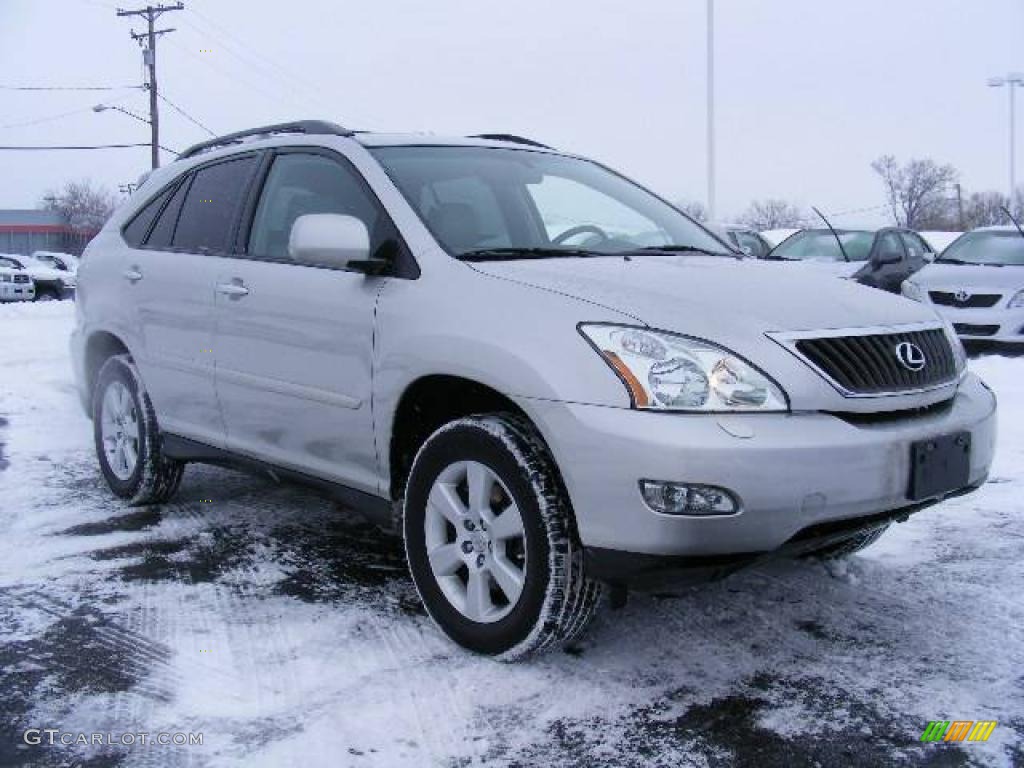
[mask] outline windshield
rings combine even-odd
[[[15,269],[20,269],[22,268],[21,264],[14,260],[9,258],[4,257],[0,257],[0,267],[5,267]]]
[[[805,230],[791,236],[776,247],[771,253],[771,257],[786,260],[845,261],[843,253],[836,241],[836,236],[829,230]],[[869,231],[836,230],[850,261],[866,261],[871,250],[875,235]]]
[[[1018,232],[977,231],[964,234],[950,245],[937,260],[938,262],[976,264],[1024,266],[1024,237]]]
[[[634,253],[641,249],[697,250],[735,257],[723,243],[668,204],[634,184],[592,162],[551,153],[499,148],[447,146],[395,146],[370,149],[437,240],[455,257],[485,256],[522,258]]]

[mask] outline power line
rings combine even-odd
[[[0,145],[0,151],[40,151],[63,150],[89,150],[112,149],[147,147],[149,143],[129,143],[127,144],[82,145],[43,145],[21,146],[8,146]]]
[[[151,143],[145,142],[143,143],[127,143],[91,145],[0,145],[0,151],[40,151],[81,150],[95,150],[128,148],[149,147]],[[181,153],[160,144],[159,149],[174,155],[178,155]]]
[[[232,75],[209,58],[200,56],[173,39],[165,41],[174,48],[182,52],[191,58],[195,59],[219,74],[233,85],[244,85],[253,91],[275,102],[279,100],[279,95],[267,90],[254,82],[245,78]]]
[[[159,98],[170,106],[180,114],[197,126],[205,131],[212,136],[216,136],[217,134],[182,109],[165,96],[162,94],[158,94]]]
[[[144,89],[145,86],[139,85],[109,86],[22,86],[0,85],[0,90],[23,91],[111,91],[133,89]]]
[[[310,83],[299,78],[207,16],[195,10],[191,4],[188,9],[195,18],[184,17],[183,22],[200,35],[215,42],[222,51],[235,60],[247,71],[258,70],[266,83],[269,79],[278,88],[296,105],[305,108],[315,104],[317,110],[321,109],[323,105],[322,89],[317,89]],[[200,24],[216,27],[216,30],[204,29]],[[301,96],[304,100],[299,100],[296,96]]]

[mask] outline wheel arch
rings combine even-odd
[[[389,483],[389,493],[392,500],[401,499],[415,455],[428,437],[442,425],[459,418],[475,414],[494,412],[509,412],[528,422],[540,434],[539,426],[520,405],[508,396],[486,383],[460,375],[435,373],[422,376],[410,382],[399,397],[390,422],[385,433],[387,442],[385,457],[387,464],[385,476]]]
[[[82,365],[85,402],[91,404],[98,374],[104,362],[112,356],[120,354],[127,354],[131,357],[131,351],[120,336],[108,330],[96,330],[89,335],[85,343]]]

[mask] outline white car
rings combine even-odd
[[[665,201],[595,163],[515,137],[448,137],[357,133],[322,121],[261,127],[204,142],[157,171],[86,247],[71,349],[82,403],[92,417],[99,469],[113,493],[134,505],[167,502],[180,484],[186,461],[233,462],[314,484],[402,533],[411,574],[428,613],[453,640],[477,652],[511,658],[573,641],[591,619],[606,583],[619,592],[631,584],[725,572],[768,556],[841,557],[872,543],[890,523],[985,482],[995,447],[996,399],[967,367],[961,343],[930,309],[898,297],[739,255]]]
[[[800,231],[800,229],[792,228],[781,228],[762,231],[760,235],[774,247],[792,235]]]
[[[78,262],[77,258],[70,254],[60,252],[42,251],[36,251],[32,253],[31,258],[36,261],[59,271],[76,275],[78,268]]]
[[[35,287],[34,282],[29,274],[5,256],[0,255],[0,302],[15,301],[31,301],[35,299]]]
[[[904,296],[931,305],[951,323],[962,340],[1024,344],[1024,235],[1013,226],[979,228],[963,235],[951,245],[930,265],[921,270],[903,283],[902,292]]]
[[[3,258],[8,262],[12,262],[15,268],[23,270],[30,276],[35,286],[35,300],[61,299],[67,297],[76,289],[77,277],[75,273],[58,269],[48,264],[28,256],[8,254],[4,254]]]

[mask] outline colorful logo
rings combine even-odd
[[[997,725],[997,721],[930,721],[919,739],[924,742],[938,742],[987,741]]]

